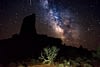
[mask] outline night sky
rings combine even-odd
[[[62,41],[67,45],[79,47],[81,45],[85,47],[85,48],[94,49],[100,45],[100,10],[100,4],[99,0],[0,0],[0,40],[9,38],[14,34],[19,33],[21,27],[22,21],[24,17],[33,13],[35,13],[37,18],[36,19],[36,28],[38,33],[41,34],[45,34],[49,36],[60,38],[61,38]]]

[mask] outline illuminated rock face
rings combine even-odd
[[[24,18],[22,26],[20,31],[20,35],[23,37],[29,37],[27,38],[35,36],[37,33],[36,34],[35,21],[35,14],[31,14],[33,15],[27,16]]]

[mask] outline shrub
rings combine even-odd
[[[93,53],[93,57],[94,57],[100,60],[100,47],[97,48],[95,53]]]
[[[54,46],[50,47],[52,48],[47,48],[47,47],[43,49],[43,52],[41,52],[41,57],[40,55],[39,59],[43,60],[43,64],[49,64],[53,63],[53,62],[56,57],[59,50],[59,49]]]
[[[70,61],[64,60],[63,63],[64,61],[64,66],[69,67],[70,65]]]
[[[60,64],[59,63],[57,67],[64,67],[64,65],[65,64],[61,63]]]

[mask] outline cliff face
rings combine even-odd
[[[21,28],[20,33],[19,35],[25,37],[32,37],[36,36],[37,32],[36,34],[35,21],[36,17],[35,19],[35,14],[33,14],[24,18],[23,23]]]

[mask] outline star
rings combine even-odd
[[[1,27],[3,24],[0,24]]]
[[[98,22],[99,23],[100,25],[100,22]]]
[[[88,27],[87,31],[88,31],[92,30]]]

